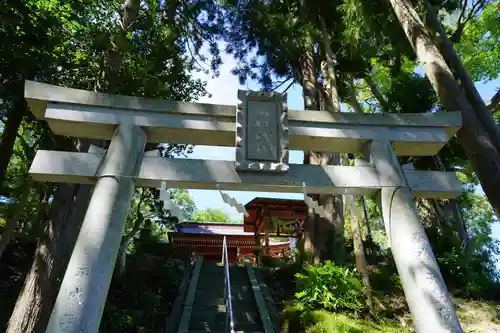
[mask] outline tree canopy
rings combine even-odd
[[[0,325],[5,325],[7,333],[43,332],[62,277],[92,192],[91,186],[33,182],[27,173],[37,150],[44,149],[86,152],[91,144],[106,148],[107,142],[55,136],[46,123],[34,119],[24,99],[24,80],[32,80],[79,89],[175,101],[194,101],[207,94],[205,82],[197,77],[199,72],[218,76],[225,56],[235,57],[237,65],[231,69],[241,83],[251,80],[257,81],[263,91],[285,92],[294,84],[301,85],[306,109],[332,112],[399,113],[462,112],[464,127],[436,156],[399,158],[401,163],[412,162],[418,170],[455,171],[466,190],[458,200],[415,200],[417,207],[448,287],[457,295],[498,298],[498,242],[492,233],[500,207],[500,161],[498,93],[489,101],[483,101],[476,90],[475,83],[497,84],[500,71],[500,14],[498,1],[427,0],[353,0],[331,1],[307,0],[235,0],[215,1],[199,0],[147,1],[129,0],[0,0],[0,133],[0,263],[11,261],[18,244],[29,244],[29,261],[22,273],[9,275],[16,287],[6,306],[0,299]],[[350,207],[341,196],[314,196],[329,208],[329,217],[304,227],[303,243],[308,243],[316,256],[319,272],[352,275],[334,265],[357,266],[367,290],[379,288],[378,271],[394,269],[377,197],[355,198]],[[141,267],[139,262],[120,260],[126,257],[164,253],[163,241],[178,220],[162,209],[158,189],[137,188],[134,192],[122,240],[118,269],[114,281],[133,279],[126,267]],[[181,207],[187,220],[201,222],[243,223],[216,207],[200,211],[186,189],[171,190],[172,200]],[[163,143],[147,145],[146,150],[158,149],[162,158],[186,157],[193,149],[191,145]],[[306,152],[305,164],[352,164],[348,156]],[[110,319],[103,324],[104,332],[124,330]],[[119,295],[115,298],[107,307],[110,314],[119,308]],[[307,267],[307,274],[316,274],[315,265]],[[155,303],[152,298],[139,304]],[[133,324],[119,321],[126,328]]]

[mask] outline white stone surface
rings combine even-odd
[[[404,178],[408,171],[401,168],[389,142],[376,141],[370,144],[370,160],[375,166],[381,181],[392,186],[383,187],[381,191],[381,199],[382,213],[392,252],[403,287],[408,304],[414,318],[417,333],[461,333],[462,330],[448,292],[424,229],[413,201],[409,182]]]
[[[339,166],[318,166],[291,164],[288,172],[284,174],[253,172],[237,172],[234,161],[199,160],[189,159],[165,159],[158,157],[144,157],[138,175],[134,178],[138,187],[159,187],[162,180],[167,182],[169,188],[210,189],[217,189],[217,183],[223,190],[231,190],[302,193],[302,184],[306,183],[307,193],[325,194],[329,193],[357,195],[369,195],[383,187],[392,184],[379,178],[373,166],[369,165],[355,167]],[[102,158],[100,154],[49,151],[39,150],[36,155],[30,169],[30,174],[36,181],[66,183],[74,183],[93,184],[96,180],[96,172]],[[461,185],[454,173],[449,172],[404,170],[405,176],[408,180],[413,196],[417,197],[438,198],[450,198],[457,197],[462,192]]]
[[[139,127],[125,125],[118,128],[111,142],[104,159],[97,172],[98,178],[76,243],[67,268],[45,333],[75,333],[80,332],[97,333],[99,326],[125,225],[127,215],[134,189],[134,181],[130,178],[120,176],[125,175],[132,176],[138,171],[146,141],[143,131]]]
[[[160,142],[209,145],[235,147],[236,110],[235,106],[152,100],[126,96],[110,95],[48,85],[26,81],[25,95],[32,112],[38,119],[45,119],[56,134],[93,139],[110,139],[116,126],[120,124],[134,124],[143,127],[147,134],[149,142]],[[402,156],[423,156],[436,154],[461,126],[461,116],[459,112],[444,112],[429,114],[369,114],[341,113],[335,115],[322,111],[308,111],[288,110],[289,149],[340,152],[359,152],[372,140],[387,140],[392,141],[395,154]]]

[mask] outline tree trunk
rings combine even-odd
[[[131,231],[122,237],[120,248],[116,262],[115,267],[115,276],[122,276],[125,270],[125,259],[127,251],[127,248],[130,242],[141,228],[145,220],[141,213],[135,219],[133,227]]]
[[[337,83],[335,70],[334,55],[330,45],[330,41],[324,20],[321,16],[320,20],[323,40],[323,44],[325,49],[326,62],[322,66],[324,84],[324,88],[328,97],[326,105],[326,110],[330,112],[340,112],[340,99],[338,95]]]
[[[28,176],[22,186],[23,186],[21,197],[19,202],[16,206],[14,210],[7,219],[4,230],[0,238],[0,259],[13,235],[18,221],[22,214],[23,210],[27,203],[30,195],[33,183],[33,179]]]
[[[363,109],[361,105],[357,99],[357,94],[353,79],[351,78],[350,82],[348,83],[348,87],[349,95],[347,101],[347,102],[352,108],[355,113],[364,113]]]
[[[18,131],[24,117],[26,113],[27,107],[26,103],[23,98],[22,99],[13,101],[13,104],[11,109],[8,113],[6,122],[4,127],[3,132],[0,138],[0,184],[3,184],[8,165],[12,154]],[[23,94],[18,95],[23,96]]]
[[[366,260],[364,247],[362,239],[362,234],[360,224],[361,215],[358,210],[355,206],[354,198],[345,198],[346,201],[349,201],[349,204],[351,212],[351,231],[353,239],[353,247],[355,258],[356,266],[361,275],[363,284],[365,285],[366,289],[367,304],[369,308],[372,308],[372,293],[369,274],[368,265]]]
[[[493,119],[478,91],[469,73],[465,67],[460,57],[455,50],[451,41],[448,37],[437,17],[437,9],[432,8],[427,0],[424,3],[426,7],[427,17],[426,23],[430,29],[440,36],[436,39],[436,43],[447,64],[453,72],[457,80],[459,80],[464,90],[468,100],[475,112],[477,117],[484,128],[489,135],[497,150],[500,152],[500,128]]]
[[[314,54],[313,48],[311,45],[299,60],[300,66],[300,80],[303,91],[303,95],[305,107],[306,110],[319,110],[319,104],[317,86],[316,71],[313,58]],[[304,224],[304,236],[303,249],[311,254],[314,259],[315,256],[315,232],[316,228],[315,219],[315,215],[313,211],[309,210],[309,213]],[[304,152],[304,164],[312,164],[311,157],[312,152]],[[317,200],[314,196],[313,199]]]
[[[356,204],[355,197],[351,196],[343,196],[344,201],[346,208],[350,210],[351,224],[351,233],[353,240],[353,250],[355,258],[356,267],[362,277],[362,281],[366,288],[367,305],[372,309],[372,290],[371,290],[369,273],[362,236],[362,230],[361,232],[360,222],[363,218],[363,215]],[[349,166],[349,159],[345,156],[343,160],[343,165]]]
[[[381,107],[383,112],[386,113],[390,111],[390,106],[389,104],[382,94],[378,88],[371,75],[372,74],[367,74],[364,78],[365,81],[369,87],[372,94],[376,99],[379,103]]]
[[[141,212],[142,205],[145,197],[146,191],[143,189],[141,189],[141,194],[136,208],[135,215],[135,219],[131,231],[125,234],[122,238],[120,245],[120,250],[119,250],[115,266],[115,271],[114,276],[121,277],[125,270],[126,252],[130,241],[134,238],[137,233],[141,228],[145,220]]]
[[[346,258],[344,235],[344,214],[343,209],[342,196],[336,195],[316,195],[312,198],[318,201],[320,205],[324,207],[325,211],[326,217],[322,218],[318,215],[314,214],[314,221],[315,231],[314,238],[315,250],[313,260],[314,263],[319,263],[321,260],[334,258],[336,262],[343,262]],[[314,165],[339,165],[335,159],[335,155],[339,156],[339,154],[333,154],[309,152],[308,159],[309,164]],[[332,240],[332,244],[328,243]]]
[[[44,224],[47,219],[46,214],[48,209],[49,203],[49,199],[54,192],[55,188],[51,187],[46,187],[40,188],[39,196],[40,198],[40,202],[38,206],[35,220],[35,224],[30,232],[35,235],[39,235],[43,232]]]
[[[44,333],[56,298],[59,290],[60,283],[70,257],[82,223],[91,194],[91,185],[73,185],[61,184],[56,189],[52,203],[48,213],[48,218],[43,232],[39,238],[32,265],[26,277],[22,291],[19,295],[9,321],[6,333]],[[80,140],[79,151],[87,151],[92,140]]]
[[[371,291],[370,287],[366,256],[362,240],[361,230],[358,222],[364,218],[361,217],[364,216],[366,222],[370,248],[372,245],[372,239],[364,197],[361,197],[363,208],[363,215],[358,210],[353,199],[351,205],[351,210],[354,215],[354,219],[356,220],[356,226],[352,225],[352,232],[354,247],[354,251],[356,259],[356,265],[363,277],[363,281],[368,288],[367,303],[371,308],[372,302]],[[351,102],[355,105],[359,105],[355,110],[358,113],[364,113],[360,105],[357,99],[357,92],[352,78],[349,84],[349,89],[351,93]],[[344,165],[349,166],[349,161],[346,157]],[[359,229],[359,233],[355,231]],[[350,222],[354,224],[354,221]],[[356,244],[362,244],[357,246]],[[371,253],[373,255],[372,250]]]
[[[61,281],[75,244],[91,197],[92,187],[88,185],[70,185],[62,184],[57,188],[49,214],[49,218],[43,234],[38,243],[33,264],[27,276],[22,290],[18,298],[13,312],[10,318],[6,333],[44,333],[51,315],[52,309],[58,294]],[[119,74],[122,68],[123,58],[116,45],[111,40],[112,48],[108,54],[107,62],[109,73],[108,78],[108,92],[117,92],[119,81]],[[125,33],[131,30],[138,13],[140,0],[125,0],[121,23],[121,32]],[[90,140],[79,140],[78,150],[86,152],[92,143],[103,146],[103,142],[98,143]]]
[[[120,75],[124,59],[119,43],[115,41],[120,35],[124,36],[133,29],[136,18],[138,17],[140,5],[140,0],[123,0],[123,11],[118,34],[110,36],[110,48],[108,52],[106,61],[107,65],[108,74],[106,78],[107,80],[107,93],[115,94],[119,92],[121,83],[123,84],[120,79]]]
[[[461,212],[459,205],[459,201],[455,199],[450,199],[448,204],[451,208],[451,212],[452,218],[455,224],[456,229],[458,233],[459,238],[461,242],[461,248],[466,249],[469,241],[469,237],[467,232],[466,225]],[[433,159],[436,166],[436,170],[442,171],[446,171],[439,154],[435,156],[434,155]]]
[[[66,267],[83,220],[90,195],[90,185],[60,185],[56,191],[45,229],[39,240],[32,265],[9,321],[6,333],[44,333],[47,324],[59,289],[60,279]]]
[[[463,219],[462,213],[461,211],[457,200],[450,200],[451,210],[452,208],[453,219],[455,222],[455,226],[457,230],[461,243],[461,247],[463,250],[467,250],[469,243],[469,238],[465,222]]]
[[[314,236],[315,250],[313,258],[313,262],[317,263],[323,259],[328,259],[337,258],[339,262],[345,259],[344,227],[343,209],[342,196],[324,195],[316,195],[314,199],[325,208],[326,218],[320,218],[318,215],[314,214],[315,235]],[[316,88],[324,97],[323,109],[332,112],[340,112],[340,103],[338,95],[334,62],[334,55],[330,47],[330,43],[324,20],[320,18],[322,33],[325,60],[320,63],[323,80],[323,86],[319,85],[317,81],[318,70],[314,70]],[[315,165],[340,165],[340,154],[308,152],[307,157],[307,163]],[[331,239],[334,243],[328,246]],[[315,95],[319,95],[317,91]]]
[[[361,201],[363,208],[364,217],[367,229],[367,239],[370,243],[370,246],[373,242],[373,239],[371,229],[369,222],[368,212],[366,202],[363,196],[361,197]]]
[[[405,32],[419,59],[423,64],[424,69],[440,101],[447,110],[461,110],[463,125],[457,136],[471,163],[491,204],[496,212],[497,216],[500,216],[500,155],[487,132],[483,128],[467,98],[458,85],[443,57],[425,29],[421,20],[409,0],[389,0]]]

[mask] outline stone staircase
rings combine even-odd
[[[210,332],[217,333],[225,333],[225,329],[226,309],[224,299],[224,268],[215,264],[207,263],[202,263],[196,281],[190,285],[196,289],[192,306],[186,308],[191,311],[187,327],[179,327],[179,332],[198,333]],[[231,291],[232,295],[233,317],[235,328],[235,332],[248,333],[265,333],[270,331],[264,329],[259,313],[259,308],[257,305],[247,269],[243,266],[234,265],[230,267]]]

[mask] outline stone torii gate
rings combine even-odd
[[[463,332],[413,201],[413,197],[436,198],[454,198],[461,194],[461,186],[454,173],[402,169],[395,156],[434,156],[461,127],[460,113],[406,114],[361,114],[287,110],[286,95],[238,91],[240,104],[233,106],[164,101],[105,94],[60,87],[27,81],[25,87],[25,97],[35,118],[46,121],[54,133],[79,138],[112,140],[106,152],[84,153],[38,150],[29,172],[34,180],[42,182],[96,184],[47,328],[46,333],[97,333],[134,187],[159,187],[164,180],[170,188],[216,189],[302,193],[305,187],[308,193],[324,194],[369,195],[379,192],[386,230],[407,300],[419,333]],[[179,159],[164,159],[144,153],[145,142],[161,142],[234,147],[236,142],[236,161],[222,161]],[[346,153],[363,153],[364,159],[358,160],[356,166],[321,166],[288,164],[288,149]]]

